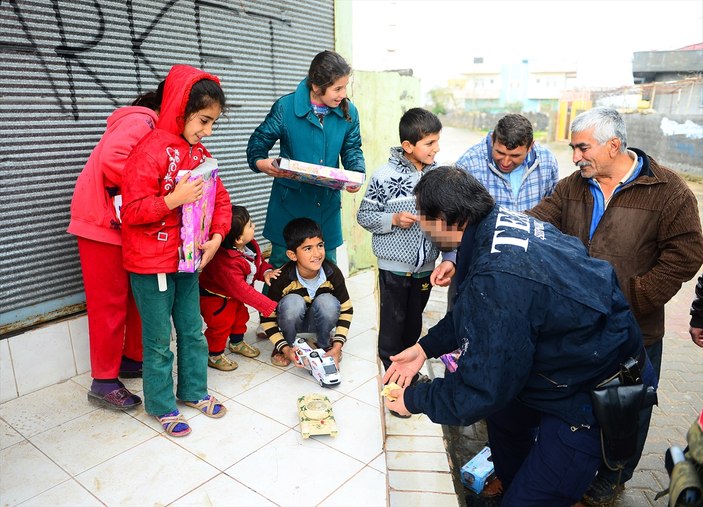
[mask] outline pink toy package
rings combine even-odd
[[[202,176],[204,182],[202,198],[194,202],[182,205],[181,244],[179,248],[179,258],[178,271],[192,273],[197,271],[201,263],[202,253],[199,247],[209,239],[209,232],[213,216],[218,175],[218,169],[217,160],[213,158],[206,158],[202,164],[192,171],[189,180]],[[180,171],[176,177],[176,182],[185,175],[188,171]]]
[[[345,170],[343,169],[308,163],[290,159],[283,158],[279,158],[274,160],[276,168],[284,172],[286,178],[297,180],[316,185],[323,186],[340,190],[349,188],[353,189],[361,187],[365,178],[365,174],[361,172]]]

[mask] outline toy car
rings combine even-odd
[[[308,438],[312,435],[329,435],[336,437],[338,432],[330,401],[326,396],[319,393],[312,393],[298,398],[297,402],[302,438]]]
[[[312,349],[304,338],[297,338],[295,342],[297,363],[306,368],[322,387],[330,387],[340,384],[339,372],[332,357],[325,356],[324,350],[320,349]]]

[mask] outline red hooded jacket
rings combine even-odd
[[[169,211],[164,199],[175,187],[174,176],[181,170],[192,170],[202,163],[210,154],[202,144],[191,145],[181,136],[185,123],[185,109],[193,84],[202,79],[210,79],[220,84],[217,77],[187,65],[174,65],[166,78],[161,109],[156,128],[139,142],[130,155],[124,170],[122,190],[123,199],[122,212],[122,233],[124,266],[127,271],[143,274],[173,273],[178,271],[178,249],[180,242],[181,206]],[[231,205],[229,195],[218,178],[215,205],[210,236],[218,232],[223,238],[229,230],[231,222]]]
[[[121,246],[120,224],[116,215],[113,199],[115,193],[121,193],[122,178],[124,166],[131,151],[142,138],[154,129],[158,116],[152,109],[139,106],[125,106],[114,111],[107,120],[107,126],[105,132],[93,150],[84,168],[78,178],[71,203],[71,219],[67,232],[77,236],[100,242]]]

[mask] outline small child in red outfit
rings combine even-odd
[[[263,281],[270,286],[270,280],[278,277],[280,271],[264,260],[259,247],[254,238],[255,227],[246,208],[242,206],[233,205],[231,228],[213,259],[204,269],[200,276],[200,295],[201,313],[207,326],[205,333],[209,348],[208,366],[224,371],[232,371],[238,367],[237,363],[226,357],[224,353],[228,337],[230,351],[252,358],[259,355],[259,349],[247,343],[243,339],[249,317],[247,304],[266,316],[270,316],[278,304],[252,287],[255,280]]]

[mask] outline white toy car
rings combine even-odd
[[[295,342],[297,363],[306,368],[322,387],[330,387],[340,384],[339,372],[332,357],[325,356],[324,350],[320,349],[312,349],[304,338],[297,338]]]

